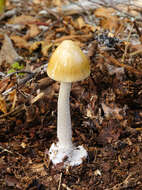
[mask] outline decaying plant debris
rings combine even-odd
[[[42,0],[24,1],[7,0],[5,9],[0,16],[0,60],[0,190],[16,190],[20,189],[31,190],[35,189],[42,190],[46,189],[51,190],[57,189],[60,190],[105,190],[126,190],[133,189],[138,190],[142,189],[142,74],[142,27],[141,20],[142,6],[141,1],[106,1],[98,1],[92,0],[84,1],[95,5],[90,8],[79,3],[82,1],[68,1],[58,0],[46,1]],[[89,78],[80,82],[73,83],[70,100],[71,106],[73,133],[73,141],[76,145],[83,144],[88,153],[88,158],[81,165],[64,169],[59,165],[55,168],[47,157],[49,148],[56,139],[56,121],[57,111],[56,107],[57,103],[59,87],[59,83],[52,80],[47,76],[46,71],[48,61],[52,53],[59,44],[65,39],[70,39],[76,41],[81,48],[89,57],[91,61],[91,74]],[[74,9],[76,4],[80,11]]]

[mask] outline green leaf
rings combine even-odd
[[[19,62],[14,62],[11,67],[16,70],[20,70],[24,68],[24,65],[17,63]]]
[[[10,74],[16,71],[14,69],[10,69],[10,71],[9,69],[7,73]]]
[[[20,71],[20,70],[24,69],[24,65],[22,64],[17,63],[19,62],[14,62],[11,66],[11,68],[6,72],[9,74],[10,74],[16,71]],[[22,73],[17,74],[21,76],[24,74]]]

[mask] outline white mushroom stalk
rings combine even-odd
[[[58,108],[57,115],[58,113],[57,122],[57,135],[59,143],[64,149],[71,149],[73,147],[72,140],[72,131],[71,124],[70,107],[69,99],[70,97],[71,83],[61,82],[60,87],[59,95],[58,100]]]
[[[63,164],[63,167],[80,165],[82,163],[83,159],[87,157],[87,152],[82,145],[77,147],[73,145],[72,140],[72,128],[71,124],[70,105],[69,101],[70,97],[71,83],[74,82],[82,80],[88,77],[90,73],[90,63],[88,59],[78,46],[77,47],[76,43],[70,40],[65,40],[60,44],[51,57],[48,65],[47,72],[49,77],[61,83],[60,88],[58,100],[57,121],[57,134],[58,142],[52,144],[49,150],[49,157],[53,164],[55,165],[59,164]]]
[[[70,97],[71,83],[61,82],[58,100],[58,108],[57,127],[57,131],[58,143],[56,144],[53,143],[49,151],[49,155],[51,160],[52,160],[53,164],[64,163],[62,164],[65,166],[63,167],[69,166],[73,166],[78,165],[82,163],[82,159],[87,157],[87,152],[83,147],[83,146],[74,147],[72,141],[72,130],[71,123],[70,106],[69,99]],[[65,159],[67,160],[63,163],[63,161]]]

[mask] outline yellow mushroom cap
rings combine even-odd
[[[86,78],[90,75],[90,62],[88,58],[76,44],[76,43],[70,40],[64,40],[57,48],[51,57],[47,68],[47,73],[49,77],[57,81],[64,82],[73,82],[82,80]]]

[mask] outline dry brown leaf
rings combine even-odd
[[[106,17],[104,18],[108,17],[111,17],[112,15],[113,14],[117,11],[113,10],[115,9],[102,7],[97,9],[96,9],[94,13],[96,17]]]
[[[86,27],[92,32],[96,32],[94,31],[100,28],[92,25],[86,24]]]
[[[106,8],[102,7],[100,8],[99,8],[94,12],[95,16],[101,18],[100,24],[103,28],[111,31],[115,31],[115,33],[119,33],[120,31],[122,32],[124,28],[124,25],[122,20],[121,19],[121,23],[119,19],[116,15],[114,15],[116,11],[115,10],[111,8]]]
[[[52,47],[53,43],[47,43],[45,41],[42,45],[42,50],[41,51],[44,56],[47,56],[48,54],[48,50]]]
[[[38,49],[41,44],[42,46],[43,41],[38,41],[34,42],[32,45],[31,43],[30,49],[29,49],[31,53],[37,49],[37,47]]]
[[[4,79],[0,81],[0,93],[1,93],[5,90],[6,90],[7,87],[9,82],[10,82],[10,79],[8,78],[4,78]]]
[[[86,23],[85,23],[83,18],[81,16],[79,17],[75,20],[75,24],[76,28],[79,28],[80,29],[86,26]]]
[[[38,35],[40,31],[38,27],[36,26],[38,25],[32,24],[34,25],[30,25],[30,29],[29,34],[31,38],[32,38]]]
[[[28,24],[26,25],[33,23],[37,21],[38,20],[34,17],[26,15],[20,15],[22,16],[17,16],[11,19],[10,19],[8,23],[11,24],[24,24],[22,25]]]
[[[44,163],[36,163],[38,164],[33,164],[31,167],[31,168],[33,171],[34,172],[38,173],[42,176],[45,176],[47,174],[44,168]]]
[[[7,108],[6,103],[4,98],[0,95],[0,111],[4,112],[2,113],[7,113]]]
[[[90,34],[78,35],[73,35],[63,36],[54,40],[54,43],[59,43],[63,41],[64,40],[79,40],[83,42],[83,41],[87,41],[88,40],[92,37],[92,33],[88,33]]]
[[[38,42],[34,42],[30,47],[30,51],[31,53],[38,48],[39,48],[40,44],[41,46],[41,51],[44,56],[47,56],[48,55],[48,51],[50,47],[51,48],[53,44],[54,43],[50,43],[46,41],[45,42],[43,41],[36,41]]]
[[[30,48],[30,44],[26,41],[27,40],[23,38],[25,37],[21,37],[16,35],[15,36],[11,36],[11,38],[14,42],[16,44],[14,45],[20,48],[30,49],[28,48]]]
[[[32,38],[38,35],[40,31],[38,27],[36,26],[38,25],[32,24],[28,26],[30,27],[29,31],[28,31],[26,36],[28,37],[26,38]]]
[[[41,4],[42,0],[33,0],[33,3],[36,4]]]
[[[19,56],[15,50],[11,41],[9,37],[5,34],[4,36],[4,40],[3,45],[0,52],[0,65],[4,62],[11,64],[17,59],[19,58]]]
[[[38,35],[40,31],[37,25],[36,26],[36,22],[39,22],[37,21],[39,20],[34,17],[26,15],[20,15],[22,16],[18,16],[13,18],[9,21],[9,24],[15,24],[28,25],[29,27],[29,29],[27,33],[24,37],[24,38],[29,39],[27,38],[32,38]]]
[[[65,4],[66,1],[64,0],[53,0],[52,3],[54,5],[60,7],[64,4]]]

